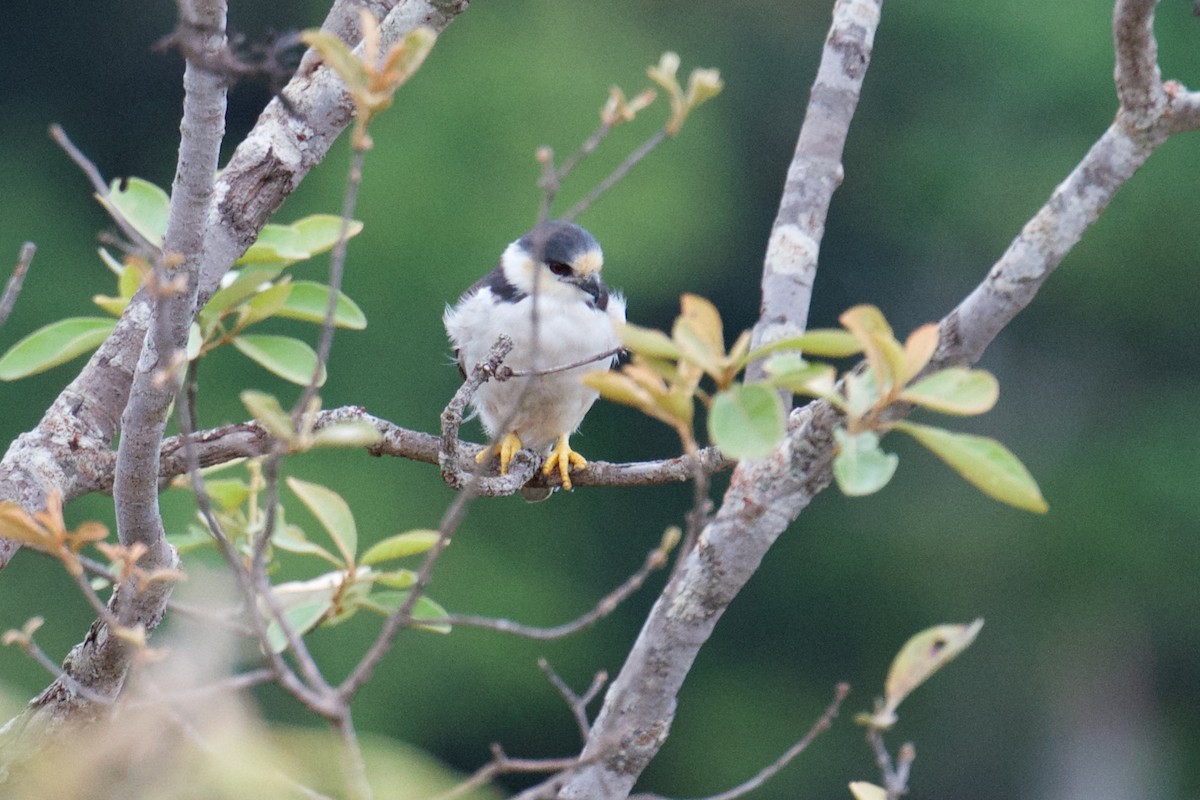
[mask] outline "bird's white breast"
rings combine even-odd
[[[535,324],[533,296],[527,296],[516,302],[499,301],[486,286],[446,311],[444,324],[467,372],[485,358],[501,333],[513,339],[513,349],[505,362],[514,372],[539,371],[575,363],[620,346],[614,324],[625,320],[625,302],[618,294],[610,295],[607,310],[594,309],[579,299],[543,295],[538,298]],[[503,381],[488,381],[476,392],[473,402],[488,434],[493,437],[515,431],[526,447],[542,452],[560,436],[574,432],[597,397],[597,392],[581,383],[583,374],[608,369],[614,358],[608,357],[560,372]]]

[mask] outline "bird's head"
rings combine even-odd
[[[558,220],[542,222],[508,247],[501,256],[501,268],[507,281],[524,294],[583,301],[603,311],[608,302],[608,292],[600,278],[603,257],[600,245],[591,234],[574,223]]]

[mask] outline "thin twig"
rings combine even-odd
[[[641,146],[634,151],[607,177],[587,195],[573,206],[562,218],[569,221],[573,220],[586,210],[601,196],[627,175],[633,168],[663,142],[668,135],[665,127],[652,134]]]
[[[501,370],[497,376],[497,380],[506,380],[510,378],[525,377],[538,377],[566,371],[585,365],[610,359],[624,352],[624,347],[617,347],[577,361],[569,364],[542,369],[532,370]]]
[[[661,545],[648,554],[641,568],[615,589],[603,598],[588,612],[566,623],[550,627],[539,627],[526,625],[509,620],[469,615],[450,615],[443,620],[452,625],[479,627],[540,641],[554,640],[571,635],[592,625],[612,613],[622,602],[639,589],[651,573],[665,565],[668,556]]]
[[[96,165],[71,141],[61,126],[56,123],[50,126],[49,131],[51,137],[66,153],[71,159],[85,174],[99,198],[106,199],[110,196],[110,189]],[[130,241],[136,243],[137,248],[151,254],[159,249],[150,242],[119,213],[111,213],[112,218]]]
[[[548,147],[539,149],[538,158],[543,164],[543,174],[538,184],[544,193],[537,220],[539,223],[549,218],[553,202],[564,180],[584,157],[593,153],[614,127],[610,122],[602,121],[596,131],[588,137],[578,150],[570,156],[556,169],[553,163],[553,150]]]
[[[292,416],[294,424],[299,424],[301,415],[305,414],[312,399],[316,394],[321,375],[325,371],[332,345],[335,327],[335,317],[343,279],[351,224],[362,180],[362,170],[367,150],[367,146],[354,146],[352,162],[348,173],[338,238],[331,254],[329,284],[330,291],[317,348],[317,361],[312,377],[294,406]]]
[[[70,140],[65,131],[58,123],[50,124],[49,133],[51,137],[66,153],[70,158],[85,174],[96,193],[102,197],[107,197],[109,193],[109,187],[96,165]]]
[[[572,771],[585,763],[576,757],[552,759],[514,759],[507,756],[498,744],[492,744],[493,758],[474,773],[466,780],[429,800],[452,800],[486,784],[499,775],[513,773],[532,773]]]
[[[557,673],[545,658],[538,658],[538,666],[566,703],[577,723],[583,740],[586,741],[590,726],[586,711],[586,707],[595,697],[608,679],[607,671],[600,671],[595,674],[591,683],[582,695],[577,694]]]
[[[878,766],[887,796],[887,800],[897,800],[908,792],[908,781],[911,767],[916,755],[914,746],[910,743],[903,744],[898,752],[895,764],[886,747],[881,730],[871,727],[867,733],[867,739],[872,749]]]
[[[0,300],[0,327],[5,324],[14,307],[22,288],[25,276],[29,268],[36,251],[36,245],[32,242],[25,242],[22,247],[18,259]]]
[[[828,730],[839,713],[840,707],[850,690],[849,684],[839,683],[835,691],[835,697],[823,713],[803,736],[771,764],[761,770],[754,776],[741,784],[723,792],[700,799],[701,800],[735,800],[757,789],[773,777],[801,753],[805,751],[818,736]],[[654,794],[637,794],[631,796],[630,800],[666,800],[662,796]]]

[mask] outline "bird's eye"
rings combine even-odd
[[[569,275],[573,272],[572,268],[567,264],[557,261],[548,261],[547,266],[552,273],[557,276],[562,277]]]

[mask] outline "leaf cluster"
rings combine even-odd
[[[323,324],[331,287],[314,281],[293,280],[286,270],[292,265],[331,250],[340,238],[342,218],[318,213],[287,225],[267,224],[256,242],[245,252],[197,316],[189,337],[187,355],[189,362],[227,344],[277,376],[299,385],[308,385],[317,367],[317,354],[306,342],[289,336],[246,332],[252,326],[272,318],[291,319],[318,325]],[[42,372],[95,349],[111,332],[137,290],[165,291],[170,289],[156,285],[155,273],[146,257],[132,250],[119,259],[104,247],[99,249],[100,258],[116,277],[116,295],[97,295],[92,301],[113,317],[79,317],[60,320],[38,329],[14,344],[0,359],[0,380],[15,380]],[[161,248],[169,211],[170,196],[158,186],[137,177],[113,182],[109,194],[97,198],[113,217],[124,221],[154,248]],[[359,330],[367,326],[363,312],[348,296],[338,293],[334,322],[338,327]],[[362,229],[361,222],[351,221],[347,235],[357,235]]]
[[[896,405],[909,405],[948,415],[977,415],[992,409],[999,395],[998,381],[987,371],[954,366],[925,374],[939,343],[937,325],[921,325],[901,345],[880,310],[870,304],[853,307],[840,316],[843,329],[817,329],[751,349],[749,331],[743,332],[726,352],[720,313],[710,301],[687,293],[670,334],[629,324],[619,334],[633,358],[620,371],[590,375],[584,380],[610,400],[630,405],[676,429],[687,452],[695,452],[694,413],[697,399],[707,407],[708,438],[728,456],[744,460],[767,458],[776,452],[786,433],[786,413],[780,392],[825,399],[844,414],[835,432],[837,451],[833,466],[835,480],[846,495],[859,496],[876,492],[889,482],[898,464],[898,457],[879,448],[882,436],[895,429],[914,438],[991,498],[1032,512],[1045,512],[1047,505],[1030,473],[1006,447],[992,439],[893,418]],[[835,359],[864,354],[866,362],[840,375],[831,364],[809,361],[807,355]],[[749,363],[764,359],[765,380],[749,382],[736,380]],[[705,376],[712,383],[712,391],[700,387]]]
[[[244,461],[246,477],[213,477],[229,464],[206,472],[203,486],[213,505],[214,517],[245,559],[250,560],[266,526],[273,528],[266,554],[274,568],[274,549],[320,562],[327,569],[314,578],[276,583],[271,590],[289,628],[300,636],[318,627],[340,624],[364,609],[387,617],[403,606],[418,575],[413,570],[390,563],[427,552],[441,536],[436,530],[412,530],[386,537],[360,553],[356,522],[347,502],[329,487],[290,477],[285,481],[294,496],[318,523],[326,541],[315,540],[300,526],[286,518],[283,502],[277,502],[269,514],[265,507],[268,494],[259,459]],[[449,633],[445,609],[422,594],[411,611],[414,626],[441,633]],[[202,518],[183,535],[168,535],[168,540],[182,552],[213,546],[213,537]],[[265,607],[262,614],[268,619],[267,638],[274,652],[281,652],[289,646],[284,625]],[[186,486],[185,480],[176,479],[175,488]]]

